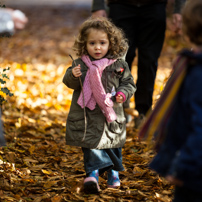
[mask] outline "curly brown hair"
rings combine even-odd
[[[98,18],[90,18],[85,21],[82,25],[79,31],[79,33],[75,41],[73,48],[76,52],[77,56],[81,56],[88,53],[86,49],[86,47],[88,35],[91,29],[101,30],[105,32],[107,35],[109,40],[110,46],[110,48],[106,56],[108,58],[116,59],[123,56],[127,52],[128,48],[128,43],[127,39],[126,39],[123,31],[117,27],[108,19],[104,17],[100,17]]]
[[[182,11],[183,27],[183,31],[189,38],[191,42],[197,45],[202,45],[202,0],[189,0],[185,5]]]

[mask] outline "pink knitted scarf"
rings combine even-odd
[[[83,55],[81,58],[86,65],[88,66],[88,70],[83,84],[83,88],[85,105],[87,107],[91,110],[95,109],[96,103],[98,104],[107,120],[109,123],[117,119],[116,114],[113,109],[113,102],[111,99],[111,94],[109,93],[106,94],[104,87],[103,87],[101,79],[103,70],[108,66],[115,62],[116,60],[111,59],[103,58],[99,60],[91,61],[88,55]],[[82,108],[84,107],[83,98],[82,91],[77,102]]]

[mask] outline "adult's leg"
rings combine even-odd
[[[161,52],[164,40],[165,35],[166,23],[166,4],[162,3],[156,4],[139,7],[139,19],[138,40],[137,44],[138,50],[138,69],[137,90],[135,96],[135,102],[137,111],[141,114],[146,114],[152,105],[152,101],[154,85],[159,57]]]
[[[114,23],[117,26],[123,30],[127,39],[128,39],[129,47],[128,51],[127,52],[126,57],[125,59],[131,71],[132,68],[132,64],[134,59],[136,55],[136,34],[138,29],[136,25],[138,21],[138,18],[136,17],[137,13],[136,11],[137,7],[128,5],[120,4],[110,4],[109,7],[110,8],[109,17]],[[129,108],[130,106],[130,100],[128,100],[123,104],[124,108]],[[131,118],[131,117],[126,114],[125,113],[126,118],[126,122],[129,122]]]
[[[128,64],[130,69],[132,68],[132,64],[134,59],[136,55],[136,39],[137,27],[136,25],[138,21],[138,18],[136,17],[137,13],[136,11],[137,7],[133,6],[130,6],[122,4],[110,4],[109,7],[110,8],[109,17],[114,23],[117,26],[123,30],[127,39],[128,39],[129,44],[129,48],[126,55],[126,60]]]

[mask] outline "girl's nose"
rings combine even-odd
[[[95,47],[96,49],[100,49],[100,45],[96,45]]]

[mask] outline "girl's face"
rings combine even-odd
[[[102,30],[92,29],[90,29],[87,39],[87,43],[86,46],[88,54],[95,59],[100,59],[104,57],[107,53],[109,49],[110,46],[108,37],[106,33]]]

